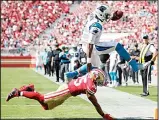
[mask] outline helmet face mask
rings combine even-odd
[[[97,7],[94,13],[97,17],[97,18],[103,22],[105,21],[109,21],[111,16],[110,12],[110,8],[108,6],[104,5],[99,5],[101,6]]]

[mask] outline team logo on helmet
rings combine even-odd
[[[111,16],[111,12],[109,7],[105,5],[101,5],[97,7],[94,13],[97,17],[99,19],[103,22],[105,21],[109,21]]]
[[[91,78],[96,81],[101,82],[103,82],[104,81],[106,77],[104,72],[102,70],[98,69],[94,69],[92,70],[91,70],[89,74],[90,78]]]

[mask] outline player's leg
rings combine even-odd
[[[44,96],[43,95],[39,93],[34,91],[34,86],[35,85],[31,84],[27,86],[22,86],[19,90],[16,88],[13,89],[8,95],[6,101],[8,101],[13,98],[16,97],[20,97],[21,96],[31,99],[37,100],[42,106],[46,111],[48,109],[47,104],[44,103]]]
[[[116,47],[115,48],[115,49],[120,56],[128,62],[130,63],[128,64],[132,67],[133,71],[136,71],[134,72],[138,71],[138,66],[136,62],[136,60],[132,60],[129,54],[120,43],[117,43]]]
[[[136,62],[136,60],[132,60],[129,54],[124,48],[121,44],[114,41],[109,41],[111,42],[101,42],[96,45],[95,46],[95,47],[97,51],[97,53],[98,55],[103,54],[107,54],[115,50],[116,50],[119,55],[128,62],[129,62],[129,65],[132,66],[133,71],[136,71],[134,72],[138,71],[138,66]]]
[[[10,101],[9,100],[15,97],[18,97],[20,95],[20,91],[31,91],[29,92],[34,91],[34,85],[32,84],[28,84],[30,85],[25,86],[27,85],[22,86],[19,90],[15,88],[9,93],[11,94],[8,94],[6,101]]]
[[[100,68],[101,69],[104,71],[105,71],[106,65],[106,61],[109,59],[110,55],[108,54],[103,54],[99,55],[101,63]]]
[[[66,84],[64,84],[60,86],[55,92],[51,92],[46,94],[44,94],[44,104],[45,102],[48,106],[48,110],[50,110],[60,105],[66,100],[73,95],[70,94],[69,88],[68,90],[68,85]]]
[[[25,85],[20,88],[19,90],[22,91],[34,91],[34,85],[32,84],[28,84],[30,85]]]
[[[44,104],[44,95],[37,92],[36,91],[32,92],[24,91],[20,91],[19,96],[21,96],[31,99],[37,100],[42,106],[45,110],[48,110],[48,106],[45,102]]]
[[[109,72],[109,74],[111,79],[112,85],[111,83],[110,87],[113,87],[114,83],[113,77],[113,73],[111,72]]]
[[[114,85],[116,88],[117,84],[117,73],[115,72],[113,72]]]

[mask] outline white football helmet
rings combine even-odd
[[[97,6],[97,7],[94,12],[94,15],[98,17],[98,20],[99,18],[102,22],[106,21],[109,21],[111,17],[111,12],[110,8],[106,5],[101,5]]]

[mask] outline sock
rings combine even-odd
[[[44,96],[41,94],[37,92],[32,92],[24,91],[20,93],[21,95],[30,99],[32,99],[36,100],[40,102],[43,102],[44,100]]]
[[[23,92],[20,92],[20,96],[23,96]]]
[[[48,106],[45,102],[44,104],[44,95],[41,94],[37,92],[33,92],[23,91],[24,92],[20,92],[20,96],[21,95],[27,98],[37,100],[42,106],[45,110],[48,110]]]

